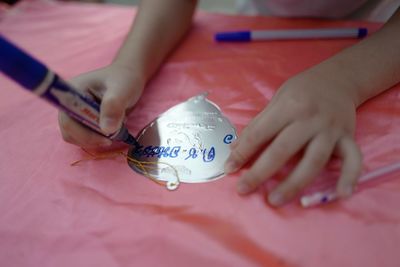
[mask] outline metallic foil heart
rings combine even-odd
[[[128,163],[132,169],[155,180],[165,182],[168,189],[176,189],[180,182],[191,183],[207,182],[222,177],[224,173],[224,164],[230,152],[229,144],[237,138],[236,130],[227,118],[222,115],[218,106],[207,99],[205,94],[201,94],[171,108],[154,120],[141,131],[137,138],[140,146],[130,148],[128,156],[136,161],[129,160]]]

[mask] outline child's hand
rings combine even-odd
[[[116,132],[121,126],[127,109],[133,106],[139,98],[143,90],[144,82],[142,78],[137,75],[134,70],[124,67],[116,65],[109,65],[109,66],[79,76],[73,79],[71,83],[74,87],[101,100],[100,115],[100,126],[104,133],[109,134]],[[86,128],[63,112],[59,112],[59,123],[63,139],[67,142],[86,148],[99,148],[111,146],[112,141]]]
[[[333,74],[324,75],[315,71],[305,72],[287,81],[279,90],[265,110],[258,114],[243,131],[241,135],[231,148],[231,154],[225,165],[225,170],[228,174],[240,168],[257,154],[258,157],[249,169],[243,173],[237,185],[238,193],[245,194],[251,192],[273,175],[298,152],[304,150],[304,154],[301,160],[288,177],[269,194],[268,199],[272,205],[281,205],[295,196],[298,192],[315,179],[333,153],[343,159],[342,170],[337,187],[339,195],[343,197],[351,194],[360,172],[361,164],[361,155],[358,147],[353,138],[355,123],[355,105],[352,99],[351,89],[355,86],[346,82],[340,82]]]

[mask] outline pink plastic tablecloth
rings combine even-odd
[[[56,110],[22,90],[1,75],[0,83],[0,266],[97,266],[204,266],[335,267],[339,266],[370,267],[400,267],[400,180],[397,173],[365,186],[352,198],[321,209],[304,210],[294,203],[275,211],[265,203],[262,190],[248,197],[239,197],[235,192],[236,175],[229,176],[211,183],[183,185],[174,193],[131,171],[123,159],[90,161],[71,168],[70,163],[85,156],[80,149],[63,142],[58,131]],[[196,16],[194,28],[182,45],[171,57],[147,88],[137,107],[129,117],[128,124],[132,132],[137,132],[158,114],[175,104],[203,91],[210,92],[209,98],[220,106],[224,113],[240,130],[266,105],[281,83],[291,76],[354,43],[354,40],[279,42],[240,44],[215,44],[212,39],[214,31],[253,28],[291,28],[343,26],[366,26],[376,30],[380,25],[357,22],[335,22],[304,20],[289,20],[255,17],[232,17],[202,13]],[[135,12],[132,8],[43,1],[24,1],[10,9],[3,9],[0,14],[0,32],[41,59],[66,78],[100,67],[110,62],[126,34]],[[400,160],[400,90],[398,86],[369,102],[359,109],[357,139],[364,153],[366,171]]]

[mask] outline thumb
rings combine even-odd
[[[105,134],[110,134],[114,133],[119,130],[122,124],[125,114],[125,112],[129,104],[132,97],[132,90],[123,89],[116,87],[108,87],[102,99],[100,109],[100,127]]]

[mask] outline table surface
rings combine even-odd
[[[88,161],[72,168],[69,163],[86,156],[80,149],[62,141],[58,128],[56,110],[22,90],[15,84],[0,76],[0,266],[267,266],[271,267],[296,266],[318,267],[357,266],[371,266],[398,267],[400,263],[400,180],[397,173],[363,186],[353,198],[324,207],[304,210],[295,201],[278,210],[270,208],[264,200],[265,188],[247,197],[240,197],[234,192],[238,175],[231,175],[210,183],[182,185],[176,192],[170,192],[132,171],[122,158]],[[208,91],[210,100],[218,104],[224,113],[240,130],[265,106],[282,83],[291,76],[353,44],[356,40],[279,41],[242,44],[217,44],[211,39],[216,31],[244,29],[362,26],[375,30],[381,25],[362,22],[243,17],[198,13],[192,31],[147,87],[135,110],[128,116],[128,126],[134,134],[166,109],[199,93]],[[23,1],[12,9],[0,8],[0,32],[39,58],[64,77],[69,78],[109,63],[125,37],[135,12],[132,8],[114,6],[33,0]],[[364,168],[366,172],[400,160],[400,87],[397,86],[363,105],[358,112],[356,138],[364,154]],[[331,171],[324,171],[320,178],[335,176]]]

